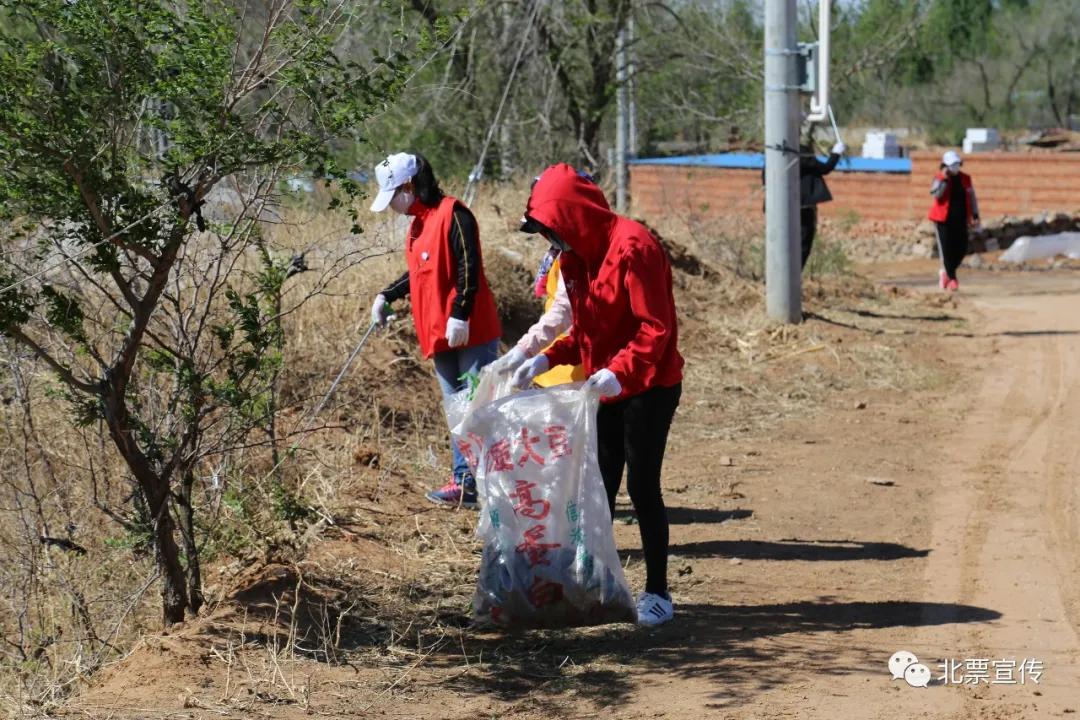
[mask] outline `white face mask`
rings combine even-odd
[[[409,210],[415,201],[415,197],[414,193],[404,188],[399,188],[389,203],[390,208],[399,214],[403,215],[407,215]]]
[[[957,175],[960,171],[960,164],[955,164],[947,166],[947,172],[951,175]]]

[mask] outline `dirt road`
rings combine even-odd
[[[909,399],[885,392],[862,409],[841,406],[810,421],[791,422],[775,442],[753,444],[727,475],[741,480],[743,519],[714,524],[723,513],[677,510],[691,522],[673,530],[674,574],[687,573],[676,586],[683,617],[665,633],[660,649],[640,648],[650,668],[630,683],[617,717],[820,718],[1036,718],[1068,716],[1080,710],[1080,487],[1080,275],[968,273],[957,312],[970,320],[956,329],[949,314],[910,319],[918,334],[934,336],[958,367],[931,390]],[[898,650],[912,651],[931,670],[933,685],[921,689],[891,678],[886,661]],[[704,455],[683,465],[694,488],[720,471]],[[707,506],[709,495],[686,492],[686,501]],[[925,273],[898,283],[918,286]]]

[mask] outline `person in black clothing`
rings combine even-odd
[[[817,204],[833,200],[831,194],[824,180],[824,176],[832,172],[846,150],[846,146],[838,141],[833,147],[826,162],[820,161],[809,146],[803,145],[800,149],[799,167],[800,171],[800,217],[801,239],[801,268],[805,268],[816,235],[817,215]]]
[[[819,160],[809,145],[805,144],[801,145],[799,153],[800,191],[801,268],[805,268],[816,235],[817,215],[817,204],[833,200],[831,194],[823,178],[833,170],[846,150],[846,146],[838,141],[832,148],[830,155],[825,162]],[[762,172],[762,183],[765,183],[765,171],[763,167]]]

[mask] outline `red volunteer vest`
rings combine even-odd
[[[942,198],[933,198],[928,215],[928,219],[934,222],[943,223],[947,221],[951,194],[948,188]],[[940,172],[935,175],[935,179],[940,179],[951,183],[954,179],[958,179],[964,189],[967,196],[966,210],[968,224],[973,221],[973,205],[971,201],[972,185],[971,177],[965,173],[961,172],[954,178],[949,178],[944,172]]]
[[[416,214],[410,226],[406,243],[406,257],[409,274],[411,307],[421,350],[426,358],[450,349],[446,336],[446,327],[457,292],[457,263],[449,242],[449,234],[457,200],[447,195],[436,208],[430,208],[417,201],[414,205]],[[465,262],[476,262],[480,265],[479,283],[469,321],[469,347],[490,342],[501,337],[501,328],[493,296],[485,276],[477,242],[477,258],[465,258]]]

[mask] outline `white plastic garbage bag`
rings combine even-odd
[[[509,396],[513,393],[513,373],[500,374],[494,371],[488,366],[481,369],[478,374],[467,376],[467,389],[447,397],[444,401],[444,407],[452,436],[456,437],[461,433],[460,425],[473,411],[496,400]]]
[[[1023,236],[1017,239],[1001,256],[1001,261],[1019,263],[1037,259],[1064,255],[1072,259],[1080,259],[1080,232],[1065,232],[1040,236]]]
[[[484,545],[473,608],[476,623],[513,628],[551,628],[635,621],[633,601],[618,559],[607,501],[596,453],[596,415],[599,399],[595,391],[586,391],[578,384],[506,395],[510,388],[493,373],[482,373],[469,401],[467,393],[447,404],[455,441],[473,467],[482,504],[477,533]]]

